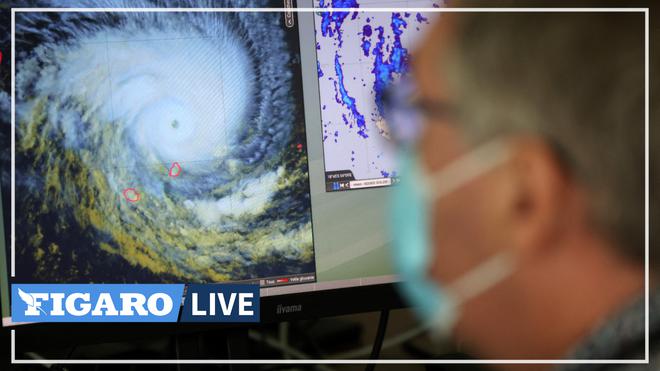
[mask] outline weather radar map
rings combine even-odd
[[[382,95],[385,87],[409,71],[410,53],[436,13],[407,11],[406,8],[429,8],[442,6],[443,1],[391,1],[322,0],[314,2],[317,8],[362,8],[383,7],[398,8],[402,11],[388,12],[362,11],[350,12],[346,11],[316,12],[315,17],[317,67],[319,82],[324,155],[326,192],[391,185],[397,174],[394,155],[388,145],[389,130],[383,118]]]

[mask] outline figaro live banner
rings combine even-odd
[[[181,322],[260,322],[259,286],[250,284],[193,284],[188,286],[184,297],[185,284],[12,284],[12,297],[11,308],[12,322],[177,322],[182,309]]]

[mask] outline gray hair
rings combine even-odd
[[[621,253],[639,264],[644,262],[644,18],[642,13],[461,13],[458,19],[457,35],[447,61],[449,79],[457,94],[460,120],[469,138],[475,141],[483,141],[493,137],[524,134],[541,137],[551,146],[572,176],[589,191],[590,213],[594,225],[610,239]]]

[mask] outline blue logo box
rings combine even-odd
[[[12,321],[17,322],[177,322],[184,286],[183,284],[12,284],[12,302],[11,309]]]

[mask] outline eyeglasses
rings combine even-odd
[[[439,120],[445,120],[456,116],[455,107],[450,104],[442,102],[435,102],[423,99],[419,96],[419,91],[413,79],[407,76],[403,76],[395,82],[389,85],[384,91],[382,96],[383,108],[383,115],[390,129],[390,135],[392,139],[396,144],[404,146],[410,146],[417,142],[422,132],[423,126],[428,119]]]

